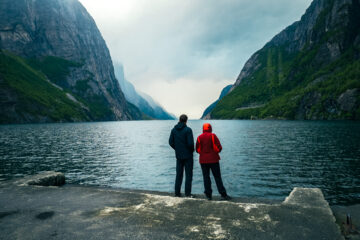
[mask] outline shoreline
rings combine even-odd
[[[245,202],[237,198],[232,201],[207,200],[198,195],[195,199],[173,197],[171,193],[123,189],[112,189],[100,187],[65,184],[63,187],[27,185],[18,181],[0,182],[0,224],[4,227],[0,228],[0,239],[67,239],[72,238],[89,240],[94,239],[344,239],[340,231],[329,205],[325,200],[320,189],[308,188],[295,188],[283,202],[271,203],[251,201]]]

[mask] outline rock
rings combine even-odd
[[[118,120],[141,119],[141,111],[131,111],[116,79],[111,56],[104,40],[93,19],[78,0],[19,0],[15,2],[11,0],[2,0],[0,7],[0,48],[27,59],[34,59],[41,60],[49,56],[61,58],[78,64],[78,67],[72,67],[66,77],[60,81],[60,87],[69,90],[77,96],[89,101],[89,105],[98,104],[107,111],[101,115],[94,114],[94,120]],[[20,117],[25,114],[21,112]],[[79,88],[80,84],[83,88]]]
[[[321,99],[321,94],[320,94],[317,92],[310,92],[306,94],[305,94],[303,98],[301,100],[298,108],[297,113],[295,118],[299,120],[309,119],[311,111],[312,106],[318,104]]]
[[[358,89],[348,89],[347,91],[341,94],[337,100],[337,102],[339,105],[341,110],[349,112],[353,111],[355,109],[356,105],[357,98],[360,94],[360,90]]]
[[[63,173],[59,172],[49,171],[44,171],[46,172],[42,172],[35,175],[26,177],[16,182],[16,184],[20,185],[21,186],[33,185],[46,186],[61,186],[65,184],[65,176]]]
[[[313,0],[310,6],[300,20],[294,23],[275,36],[266,45],[251,56],[242,69],[228,96],[220,100],[209,115],[213,118],[222,119],[232,116],[250,119],[253,114],[259,118],[267,118],[272,115],[278,118],[299,119],[304,120],[359,119],[359,94],[352,92],[359,80],[356,76],[357,64],[360,58],[360,50],[354,46],[359,46],[360,40],[360,23],[359,19],[360,5],[359,1],[347,0]],[[259,102],[267,103],[262,111],[245,111],[240,107],[251,105]],[[349,90],[344,89],[340,97],[339,87],[349,86]],[[300,98],[293,101],[294,95]],[[235,112],[241,110],[241,115]]]
[[[239,86],[242,81],[250,75],[261,67],[261,63],[258,60],[259,54],[255,53],[250,58],[245,64],[238,77],[235,83],[230,89],[228,92],[230,92],[234,90],[237,86]]]

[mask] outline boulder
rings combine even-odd
[[[65,176],[63,173],[59,172],[49,171],[44,171],[46,172],[41,172],[35,175],[25,177],[15,183],[22,186],[30,185],[49,186],[60,186],[65,184]]]

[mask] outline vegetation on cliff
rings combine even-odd
[[[232,91],[221,100],[217,104],[211,113],[211,118],[224,119],[277,118],[282,119],[360,119],[360,5],[358,1],[345,1],[335,0],[329,1],[315,0],[300,21],[295,23],[276,36],[260,50],[253,55],[242,71]]]
[[[25,122],[45,122],[68,121],[83,121],[91,119],[85,106],[71,97],[70,93],[63,90],[50,82],[47,78],[45,74],[33,68],[26,59],[20,57],[10,53],[2,51],[0,54],[0,81],[2,97],[2,108],[0,116],[0,123]]]
[[[0,123],[87,121],[124,120],[141,119],[143,114],[134,106],[127,102],[115,77],[111,56],[104,40],[94,20],[78,0],[63,1],[59,0],[48,1],[36,0],[3,0],[0,6],[0,43],[2,76],[0,80],[3,86],[0,99],[1,119]]]

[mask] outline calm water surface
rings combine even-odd
[[[223,146],[221,165],[224,183],[230,195],[235,196],[274,199],[284,199],[294,187],[318,187],[322,189],[327,200],[332,204],[349,204],[360,203],[360,123],[352,122],[275,121],[210,121]],[[0,181],[6,180],[47,170],[52,170],[64,172],[69,183],[152,190],[172,192],[175,178],[175,158],[173,150],[168,146],[168,138],[171,129],[177,121],[131,121],[123,122],[53,124],[15,125],[0,125]],[[197,154],[195,154],[193,193],[203,193],[202,177]],[[188,122],[196,138],[201,132],[201,127],[204,121],[197,120]]]

